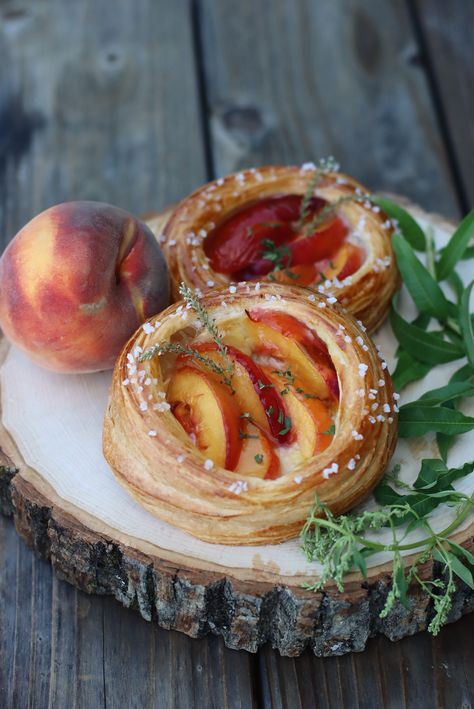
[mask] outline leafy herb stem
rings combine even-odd
[[[430,225],[426,230],[425,237],[426,235],[426,246],[427,268],[431,276],[436,279],[435,249],[434,242],[433,234],[433,230]]]

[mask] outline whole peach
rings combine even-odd
[[[22,349],[38,364],[48,369],[61,372],[90,372],[112,367],[122,346],[141,323],[167,306],[169,302],[169,276],[167,266],[159,246],[149,228],[129,213],[111,205],[89,201],[76,201],[53,206],[32,219],[12,240],[0,259],[0,326],[9,340]]]

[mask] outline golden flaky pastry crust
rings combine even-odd
[[[254,201],[281,194],[304,194],[314,174],[313,168],[268,166],[239,172],[204,185],[179,203],[172,213],[161,233],[156,232],[167,259],[172,280],[172,292],[175,299],[179,298],[178,288],[181,281],[192,287],[198,287],[203,291],[220,286],[224,287],[231,282],[229,276],[213,271],[204,252],[203,243],[208,232],[231,213]],[[352,226],[367,252],[366,260],[359,270],[341,283],[336,280],[330,285],[327,281],[325,292],[336,296],[341,303],[372,332],[381,324],[387,314],[392,296],[399,285],[399,276],[391,244],[392,226],[386,214],[377,206],[367,201],[360,202],[352,201],[343,204],[338,208]],[[316,187],[315,194],[331,203],[358,190],[365,195],[366,189],[351,177],[340,173],[327,173],[322,175]]]
[[[396,406],[391,380],[386,366],[371,340],[352,317],[326,297],[292,286],[252,283],[205,295],[201,302],[218,325],[234,317],[245,317],[245,310],[259,306],[289,313],[314,329],[327,346],[337,371],[340,389],[340,402],[336,420],[336,433],[329,447],[317,456],[300,464],[289,473],[275,480],[264,480],[249,476],[245,478],[215,465],[209,470],[203,455],[192,443],[172,414],[165,400],[161,357],[139,362],[140,354],[155,344],[167,342],[179,332],[191,333],[196,315],[182,303],[176,303],[141,327],[125,346],[116,364],[105,421],[103,441],[104,454],[120,482],[151,513],[208,542],[238,545],[280,543],[299,534],[316,494],[336,513],[347,511],[367,495],[381,477],[394,450],[397,426]]]

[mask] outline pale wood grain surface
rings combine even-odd
[[[0,237],[4,244],[33,213],[64,199],[94,196],[140,212],[156,208],[179,197],[211,175],[206,166],[221,172],[236,165],[277,161],[300,161],[335,152],[346,168],[375,188],[392,188],[448,215],[456,214],[461,189],[472,197],[472,92],[465,93],[473,62],[472,43],[461,40],[469,25],[470,4],[460,0],[450,5],[432,0],[416,3],[429,57],[460,173],[455,190],[449,141],[440,129],[439,108],[433,101],[417,35],[404,2],[375,3],[368,0],[335,0],[331,3],[314,2],[236,3],[201,0],[191,4],[186,0],[95,3],[90,0],[21,2],[0,0]],[[472,673],[474,614],[443,630],[438,640],[422,634],[393,645],[384,639],[372,640],[365,654],[323,660],[306,655],[298,659],[281,658],[266,648],[257,656],[227,651],[217,639],[192,640],[158,629],[109,599],[88,597],[54,578],[48,565],[36,559],[18,538],[9,520],[0,518],[0,705],[7,707],[189,707],[193,706],[290,707],[471,707],[474,690]],[[382,120],[366,128],[363,123],[375,105]],[[330,11],[334,25],[322,21]],[[445,56],[448,26],[450,54]]]

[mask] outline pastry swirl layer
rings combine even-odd
[[[225,290],[206,293],[200,301],[216,325],[245,316],[246,312],[257,307],[290,314],[312,329],[325,344],[336,370],[339,386],[339,402],[331,444],[316,456],[304,461],[277,479],[267,480],[238,474],[209,462],[205,455],[194,445],[174,416],[166,399],[166,388],[174,362],[160,356],[140,362],[141,354],[157,344],[186,341],[203,330],[196,314],[182,302],[176,303],[141,327],[128,342],[116,363],[104,426],[103,444],[105,456],[120,482],[151,513],[208,542],[227,544],[259,544],[278,543],[298,535],[316,495],[337,514],[347,511],[363,499],[380,479],[393,452],[396,440],[397,408],[390,377],[385,363],[365,330],[330,297],[300,288],[268,283],[244,283]]]
[[[204,291],[216,287],[224,287],[234,280],[231,275],[214,271],[205,252],[204,243],[210,232],[225,219],[254,202],[280,195],[305,195],[314,174],[313,170],[296,167],[267,166],[243,171],[204,185],[182,201],[175,209],[159,237],[169,265],[174,298],[179,298],[178,287],[181,282]],[[366,252],[365,260],[357,271],[340,282],[336,277],[313,288],[334,296],[372,332],[380,325],[387,314],[392,296],[399,285],[399,276],[391,244],[393,227],[385,212],[367,200],[357,201],[345,201],[337,208]],[[365,188],[353,178],[340,173],[325,173],[320,176],[313,194],[331,204],[343,197],[366,193]]]

